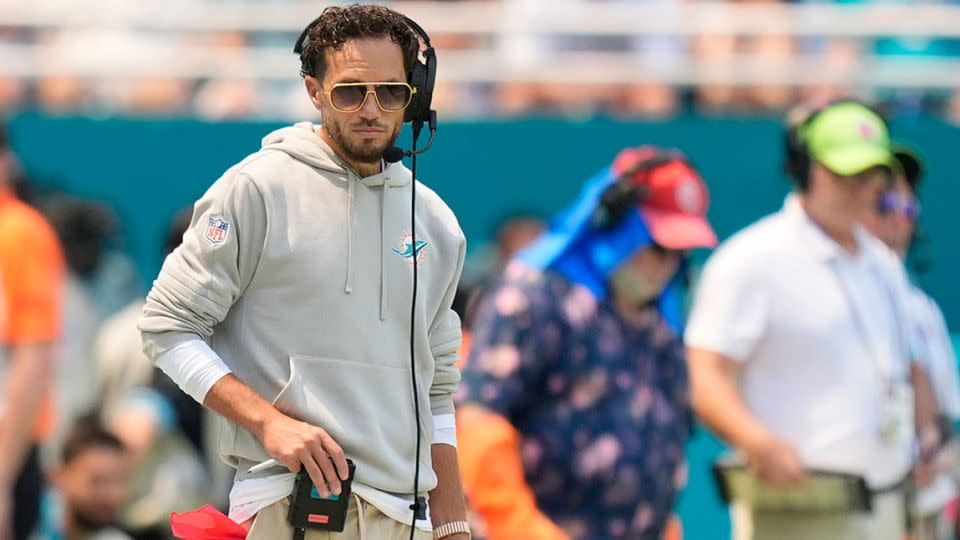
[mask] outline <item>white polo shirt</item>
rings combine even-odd
[[[916,341],[918,345],[917,359],[926,369],[932,385],[939,412],[956,421],[960,416],[960,381],[957,370],[956,359],[950,337],[943,315],[936,303],[920,289],[913,287],[910,294],[911,308],[915,323]],[[932,485],[917,490],[914,506],[923,515],[928,515],[940,510],[958,495],[958,487],[951,473],[943,473],[937,477]]]
[[[928,295],[918,288],[911,288],[911,307],[917,333],[916,340],[918,346],[917,359],[926,369],[931,380],[939,410],[943,414],[954,420],[960,419],[960,376],[958,376],[957,361],[948,329],[940,308]]]
[[[891,383],[907,384],[912,347],[907,312],[907,280],[900,261],[878,240],[862,229],[857,231],[858,253],[852,256],[811,221],[795,196],[790,196],[781,211],[763,219],[733,236],[713,254],[704,269],[685,336],[686,346],[714,351],[743,365],[739,385],[746,405],[763,425],[795,447],[807,467],[862,474],[874,489],[898,483],[910,470],[913,427],[911,423],[896,442],[885,442],[881,436],[885,395]]]

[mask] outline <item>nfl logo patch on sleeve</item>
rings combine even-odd
[[[230,227],[230,223],[225,220],[221,215],[214,215],[209,217],[208,223],[204,237],[213,245],[219,245],[224,243],[228,237]]]

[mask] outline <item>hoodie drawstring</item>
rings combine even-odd
[[[386,230],[388,221],[386,213],[389,207],[387,203],[388,194],[391,190],[390,183],[390,176],[389,172],[385,172],[382,196],[381,201],[381,224],[380,275],[381,282],[380,317],[381,322],[386,320],[388,291],[387,278],[385,268],[388,246],[386,236]]]
[[[366,504],[356,493],[352,493],[358,514],[359,536],[359,540],[366,540],[365,505]]]
[[[352,227],[353,223],[352,218],[355,195],[355,184],[357,180],[353,178],[353,175],[348,172],[347,178],[348,188],[347,226],[347,262],[346,271],[345,294],[352,294]]]

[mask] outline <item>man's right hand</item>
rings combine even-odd
[[[328,497],[331,492],[336,495],[341,494],[341,480],[346,480],[349,476],[348,466],[342,449],[325,430],[290,417],[278,412],[276,416],[263,425],[262,432],[257,434],[260,440],[269,454],[295,473],[305,468],[321,497]]]
[[[766,484],[777,487],[797,487],[803,485],[807,479],[806,473],[798,454],[790,444],[773,436],[768,436],[758,444],[747,450],[747,456],[752,472]]]
[[[296,474],[304,466],[321,496],[327,497],[332,493],[339,495],[341,491],[341,482],[350,476],[343,450],[323,429],[292,418],[282,413],[234,375],[229,374],[222,377],[212,386],[204,397],[204,404],[221,415],[235,422],[255,435],[270,455]]]

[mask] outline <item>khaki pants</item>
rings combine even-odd
[[[829,515],[793,512],[789,513],[755,512],[744,505],[737,503],[731,506],[731,518],[733,529],[733,540],[901,540],[906,536],[905,525],[905,504],[904,495],[898,491],[874,495],[872,514],[851,514]]]
[[[949,540],[953,538],[952,527],[944,512],[942,511],[934,515],[915,518],[911,540]]]
[[[351,499],[346,518],[344,530],[341,534],[307,529],[305,540],[410,540],[410,525],[401,523],[386,516],[375,507],[354,495]],[[293,536],[293,529],[287,520],[289,501],[285,498],[259,512],[246,538],[250,540],[291,540]],[[432,540],[431,532],[416,530],[415,540]]]

